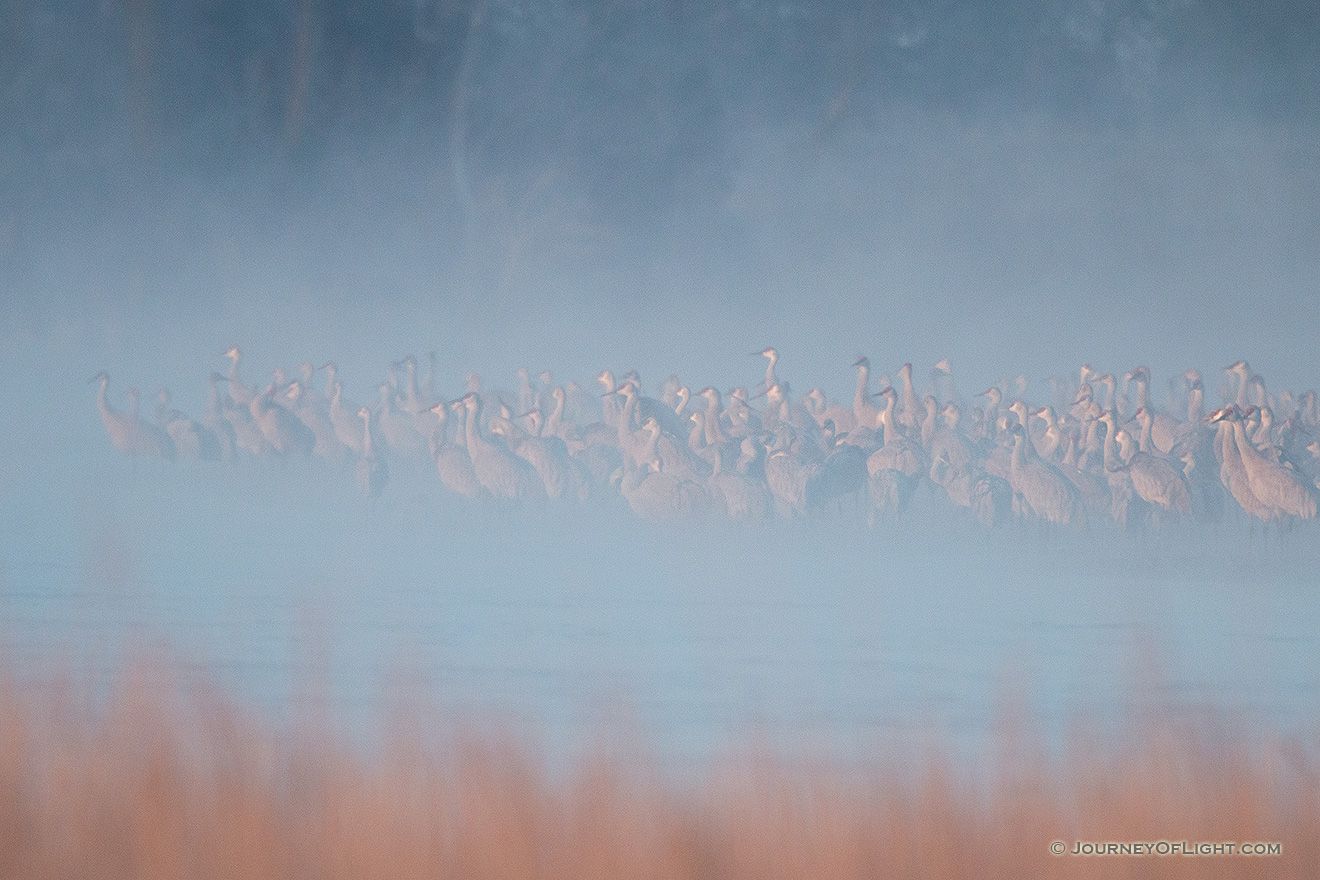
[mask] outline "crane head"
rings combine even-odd
[[[869,367],[870,365],[869,358],[863,355],[858,355],[852,366],[855,367]]]

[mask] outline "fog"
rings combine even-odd
[[[897,726],[932,725],[957,739],[988,727],[1001,694],[1022,682],[1051,726],[1079,712],[1122,715],[1152,662],[1156,702],[1240,713],[1268,728],[1313,722],[1320,654],[1316,530],[1264,531],[1236,517],[1207,532],[1187,524],[1155,535],[982,529],[919,505],[910,520],[879,531],[846,514],[756,527],[652,526],[609,504],[506,510],[446,495],[431,473],[398,468],[374,505],[354,493],[352,475],[315,462],[133,463],[110,447],[87,378],[106,369],[115,405],[124,387],[171,388],[178,408],[199,415],[222,350],[240,344],[249,383],[304,361],[337,361],[349,395],[370,401],[391,360],[437,351],[438,388],[456,398],[471,371],[493,388],[516,388],[519,366],[588,386],[600,369],[637,369],[649,394],[672,372],[693,388],[756,385],[765,362],[746,353],[775,344],[792,387],[850,400],[859,352],[884,372],[950,357],[963,395],[1022,373],[1043,402],[1049,376],[1150,365],[1154,397],[1188,366],[1203,370],[1210,403],[1224,365],[1246,357],[1273,389],[1315,387],[1320,310],[1320,18],[1308,3],[1062,2],[872,4],[475,2],[175,4],[6,1],[0,16],[0,642],[26,660],[63,653],[108,664],[122,646],[163,641],[277,714],[322,639],[336,705],[350,716],[375,703],[391,670],[408,670],[442,706],[511,713],[570,742],[607,712],[634,712],[665,750],[697,756],[739,730],[847,746]]]

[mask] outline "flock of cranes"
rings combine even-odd
[[[1027,403],[1025,378],[995,384],[969,403],[958,394],[948,360],[935,364],[927,393],[919,397],[910,363],[873,383],[868,358],[855,359],[856,391],[851,404],[830,400],[819,388],[797,396],[778,372],[779,353],[767,347],[765,378],[754,388],[692,390],[672,375],[657,398],[646,396],[636,372],[598,374],[599,392],[520,369],[517,394],[485,393],[479,377],[469,375],[465,394],[453,400],[435,393],[435,355],[423,378],[412,355],[393,365],[373,407],[348,401],[335,364],[300,366],[296,379],[277,369],[264,390],[240,379],[241,351],[231,348],[229,374],[211,373],[207,411],[198,421],[173,408],[169,392],[160,390],[153,420],[142,416],[137,390],[129,389],[127,411],[110,406],[106,373],[97,374],[99,411],[113,445],[131,456],[231,461],[244,457],[318,458],[354,471],[358,488],[370,498],[380,494],[391,478],[417,480],[423,467],[459,496],[510,500],[621,497],[639,516],[657,519],[718,513],[736,520],[804,516],[819,510],[865,508],[870,523],[900,515],[919,490],[944,500],[988,525],[1032,519],[1075,526],[1109,521],[1122,528],[1183,518],[1215,523],[1235,504],[1253,518],[1282,525],[1315,518],[1320,488],[1320,424],[1316,391],[1273,393],[1243,360],[1227,368],[1218,408],[1207,413],[1202,376],[1192,369],[1170,382],[1164,408],[1151,403],[1151,372],[1141,365],[1118,377],[1083,365],[1075,382],[1054,378],[1051,403]]]

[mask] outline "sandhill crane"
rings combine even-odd
[[[1226,416],[1231,426],[1237,449],[1244,467],[1251,491],[1259,501],[1280,515],[1291,516],[1301,519],[1315,519],[1317,509],[1315,488],[1292,468],[1271,462],[1262,456],[1248,440],[1239,414],[1235,410],[1231,416]]]
[[[1076,490],[1055,468],[1035,455],[1025,429],[1019,424],[1012,424],[1009,429],[1015,440],[1012,456],[1009,482],[1014,492],[1023,498],[1030,509],[1035,515],[1049,522],[1068,524],[1079,518],[1079,503]]]
[[[823,427],[827,421],[833,422],[837,433],[845,436],[856,427],[856,420],[851,407],[846,407],[829,399],[821,388],[813,388],[799,400],[810,412],[819,427]]]
[[[935,364],[931,372],[932,384],[937,401],[947,404],[962,405],[962,400],[954,381],[950,359],[946,357]],[[941,390],[941,385],[947,386]]]
[[[676,414],[681,417],[685,417],[685,411],[687,406],[690,401],[691,394],[690,389],[685,386],[680,386],[675,393],[675,400],[672,406]]]
[[[783,517],[800,516],[807,512],[809,499],[817,493],[810,487],[821,478],[821,465],[816,462],[801,460],[789,451],[789,437],[786,431],[781,431],[778,435],[774,446],[769,449],[764,464],[766,482],[774,498],[776,508]]]
[[[506,448],[491,443],[484,438],[480,427],[483,404],[481,396],[470,391],[461,399],[466,410],[465,429],[466,446],[476,474],[483,487],[498,499],[521,500],[531,498],[545,497],[545,489],[532,466],[518,457]]]
[[[979,441],[985,441],[994,442],[998,432],[999,414],[1003,396],[999,388],[992,386],[977,396],[987,398],[987,403],[981,414],[979,425],[973,424],[973,438]]]
[[[1101,409],[1099,405],[1094,399],[1093,390],[1089,384],[1084,384],[1078,391],[1071,407],[1068,411],[1070,416],[1077,421],[1085,422],[1097,417]]]
[[[847,443],[837,436],[833,422],[827,420],[822,439],[825,454],[822,463],[822,475],[816,486],[815,495],[809,501],[816,504],[857,493],[868,486],[867,454],[860,448]]]
[[[774,431],[780,423],[787,426],[809,440],[815,441],[819,427],[807,408],[793,400],[791,388],[785,381],[769,387],[765,394],[767,404],[762,417],[765,430]]]
[[[386,382],[379,385],[380,403],[377,412],[376,421],[390,451],[404,459],[418,460],[427,454],[427,441],[417,429],[413,418],[394,409],[394,397],[390,387]]]
[[[670,374],[663,385],[660,398],[662,402],[669,407],[677,410],[679,389],[682,387],[682,383],[677,374]]]
[[[1137,393],[1137,409],[1146,411],[1151,416],[1150,442],[1154,450],[1164,454],[1169,454],[1180,433],[1180,425],[1176,419],[1165,413],[1156,411],[1151,405],[1149,397],[1150,371],[1148,367],[1138,366],[1124,376],[1135,382]]]
[[[673,437],[685,437],[687,432],[686,418],[659,400],[642,394],[639,384],[635,381],[626,381],[620,385],[618,392],[625,397],[625,412],[630,413],[633,423],[629,428],[637,428],[650,418],[654,418],[664,432]]]
[[[1087,513],[1102,516],[1112,512],[1112,497],[1108,480],[1077,466],[1077,456],[1075,438],[1071,433],[1068,438],[1063,460],[1055,465],[1061,474],[1076,488],[1080,502]]]
[[[1131,505],[1138,500],[1148,505],[1153,516],[1160,511],[1171,511],[1181,514],[1190,513],[1190,492],[1183,478],[1168,461],[1150,454],[1137,451],[1130,435],[1117,427],[1117,420],[1112,412],[1104,412],[1099,419],[1105,426],[1104,457],[1106,472],[1109,478],[1112,499],[1113,517],[1120,527],[1125,527],[1131,512]]]
[[[213,431],[173,407],[170,392],[163,388],[158,391],[158,403],[156,409],[156,420],[158,425],[163,427],[174,443],[178,453],[191,458],[210,461],[218,461],[223,459],[223,451],[220,440]]]
[[[147,422],[140,417],[140,394],[137,388],[131,387],[124,391],[130,402],[128,416],[133,422],[139,437],[139,442],[145,450],[150,450],[146,454],[173,461],[177,454],[177,448],[168,433],[162,427]]]
[[[575,426],[567,417],[567,394],[564,388],[555,387],[549,391],[549,399],[551,406],[550,414],[546,419],[542,429],[542,435],[555,436],[563,440],[571,455],[583,447],[584,443]]]
[[[250,404],[240,406],[227,394],[221,399],[221,414],[231,427],[234,433],[237,448],[254,456],[263,457],[271,454],[272,449],[260,427],[251,415]],[[222,381],[228,383],[229,379],[219,374],[212,374],[212,381]]]
[[[736,454],[726,468],[722,459],[707,482],[708,490],[713,502],[731,519],[736,521],[764,519],[770,510],[773,500],[764,480],[764,470],[752,468],[761,446],[747,437],[741,454]],[[699,420],[701,413],[692,413],[694,421]]]
[[[865,426],[873,429],[876,424],[879,413],[878,409],[870,403],[869,382],[870,362],[866,356],[859,355],[853,365],[857,370],[857,379],[853,405],[854,424],[858,427]]]
[[[933,441],[935,432],[939,426],[938,403],[934,395],[927,395],[923,400],[925,412],[920,424],[918,432],[922,448],[929,454]]]
[[[1116,383],[1115,377],[1111,373],[1106,373],[1096,377],[1097,383],[1103,386],[1105,390],[1105,396],[1100,405],[1102,411],[1123,414],[1118,408],[1117,404]]]
[[[700,391],[698,395],[707,401],[703,422],[706,443],[711,446],[718,446],[728,440],[721,422],[724,417],[720,393],[715,388],[708,386]]]
[[[646,519],[662,520],[678,517],[690,517],[701,513],[709,507],[709,496],[696,482],[684,479],[663,471],[660,460],[655,455],[656,442],[660,435],[659,424],[653,419],[648,419],[643,429],[648,433],[647,447],[643,452],[644,463],[637,465],[625,462],[620,492],[637,515]]]
[[[1111,518],[1120,529],[1126,529],[1135,506],[1145,510],[1145,503],[1136,493],[1130,473],[1126,465],[1117,452],[1118,434],[1124,433],[1116,429],[1114,419],[1110,413],[1105,413],[1094,422],[1094,426],[1105,425],[1106,431],[1103,446],[1104,473],[1109,486],[1111,501]]]
[[[176,448],[170,436],[162,429],[148,424],[138,417],[137,393],[133,388],[128,391],[132,404],[128,414],[111,408],[107,401],[108,374],[103,371],[92,378],[91,382],[98,383],[98,405],[104,425],[114,446],[134,458],[144,456],[172,460],[176,457]]]
[[[1049,458],[1041,451],[1041,447],[1045,442],[1045,431],[1033,431],[1031,425],[1031,413],[1025,402],[1019,398],[1008,408],[1008,412],[1017,418],[1019,425],[1027,432],[1027,436],[1031,439],[1033,451],[1042,458]]]
[[[301,389],[301,405],[315,408],[324,414],[328,409],[329,400],[315,388],[313,383],[317,369],[312,363],[305,361],[299,364],[299,369]]]
[[[417,366],[416,359],[409,353],[396,365],[405,368],[405,380],[401,406],[402,410],[415,418],[420,414],[428,411],[431,402],[423,400],[419,392]]]
[[[1248,397],[1250,381],[1253,374],[1249,366],[1245,360],[1240,360],[1224,368],[1224,372],[1237,378],[1236,389],[1231,394],[1230,401],[1239,408],[1244,409],[1253,403]]]
[[[603,412],[602,419],[607,426],[617,429],[621,421],[624,402],[617,393],[618,387],[613,373],[609,370],[604,370],[595,379],[602,387],[601,403]]]
[[[768,347],[758,352],[753,352],[751,356],[762,356],[768,359],[764,381],[763,390],[768,389],[780,383],[776,373],[776,367],[779,357],[777,350],[773,347]]]
[[[430,408],[437,418],[437,424],[430,441],[432,454],[435,460],[437,473],[442,483],[450,490],[464,497],[473,498],[481,496],[485,491],[476,473],[465,444],[449,440],[447,425],[448,411],[453,410],[461,420],[467,414],[461,400],[453,402],[441,402]],[[460,425],[457,436],[462,437],[465,432]]]
[[[228,377],[228,393],[237,406],[249,406],[256,395],[254,391],[244,384],[239,377],[239,362],[241,358],[241,350],[235,345],[221,355],[232,360]]]
[[[362,431],[356,430],[358,419],[352,414],[362,409],[343,398],[343,385],[336,378],[332,382],[328,414],[337,440],[344,446],[359,456],[362,452],[363,436]]]
[[[897,470],[914,479],[929,470],[929,462],[920,446],[905,437],[894,424],[895,393],[892,387],[887,387],[880,394],[886,401],[878,416],[879,428],[883,433],[883,445],[867,458],[867,468],[869,475],[883,469]]]
[[[275,402],[276,385],[272,383],[264,394],[253,397],[249,407],[252,418],[275,454],[282,457],[294,454],[306,457],[313,453],[316,443],[316,435],[289,410]]]
[[[923,411],[916,395],[912,380],[912,363],[906,363],[898,370],[902,388],[901,394],[902,404],[902,409],[897,415],[898,424],[902,427],[910,430],[915,429]]]
[[[490,419],[489,430],[502,438],[513,453],[531,465],[539,477],[549,498],[557,499],[566,495],[580,499],[585,498],[587,485],[570,459],[565,444],[558,437],[541,437],[529,434],[516,426],[513,422],[503,419]],[[532,410],[538,417],[540,411]]]
[[[355,475],[358,489],[369,498],[379,497],[388,480],[388,468],[384,457],[377,454],[372,442],[371,429],[372,411],[364,406],[358,412],[363,424],[362,454],[356,466]]]
[[[1277,518],[1276,511],[1257,497],[1252,489],[1247,471],[1237,446],[1232,427],[1232,420],[1236,414],[1230,407],[1212,412],[1207,418],[1208,422],[1216,426],[1216,454],[1220,462],[1220,479],[1224,486],[1238,503],[1250,516],[1269,522]]]
[[[741,438],[751,435],[758,435],[764,430],[759,414],[750,407],[747,389],[742,387],[733,387],[728,394],[728,403],[723,416],[727,421],[727,430],[731,437]]]
[[[228,400],[228,395],[222,393],[219,387],[220,383],[225,381],[223,376],[213,372],[208,377],[208,404],[202,420],[203,425],[216,437],[220,447],[222,459],[228,461],[237,457],[238,443],[234,427],[224,415],[224,402]]]
[[[1150,432],[1153,419],[1149,411],[1140,408],[1135,415],[1141,428],[1141,441],[1138,445],[1138,450],[1129,454],[1127,449],[1120,448],[1120,455],[1125,460],[1133,482],[1134,490],[1143,500],[1164,510],[1184,514],[1190,513],[1191,502],[1189,489],[1181,473],[1167,459],[1152,452],[1150,444]],[[1122,448],[1122,438],[1116,438]]]
[[[1031,414],[1045,422],[1046,426],[1045,431],[1038,437],[1032,436],[1038,453],[1044,459],[1052,461],[1056,460],[1056,454],[1062,441],[1062,432],[1057,422],[1053,407],[1047,405],[1034,410]]]
[[[1258,408],[1260,424],[1250,438],[1252,444],[1261,452],[1265,453],[1265,447],[1275,447],[1274,424],[1274,417],[1272,408],[1268,406],[1262,406]]]
[[[342,462],[347,454],[347,448],[338,438],[335,427],[328,414],[316,406],[315,402],[308,398],[306,386],[299,380],[295,380],[290,385],[286,394],[290,410],[314,435],[313,453],[331,462]]]
[[[518,411],[524,413],[529,411],[538,405],[539,396],[536,389],[532,383],[530,372],[526,367],[521,367],[515,372],[519,382],[518,399]]]
[[[732,466],[733,458],[723,459],[729,453],[719,446],[708,445],[706,440],[705,411],[694,411],[688,416],[693,426],[689,433],[688,440],[688,446],[691,451],[710,465],[714,474],[723,470],[728,470]]]
[[[929,454],[932,461],[942,456],[951,472],[957,472],[965,470],[973,458],[971,445],[959,429],[961,414],[955,405],[947,404],[941,413],[941,419],[931,434]]]

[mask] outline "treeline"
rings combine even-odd
[[[1165,0],[972,2],[834,3],[732,0],[601,3],[578,0],[202,0],[0,0],[0,190],[11,227],[58,195],[85,197],[135,174],[224,178],[258,167],[292,173],[318,165],[340,145],[460,159],[437,174],[510,177],[521,183],[548,176],[608,214],[655,210],[720,186],[729,170],[730,133],[751,126],[796,126],[824,144],[853,128],[883,126],[886,110],[899,105],[958,112],[1010,107],[1051,114],[1077,114],[1118,124],[1210,107],[1275,117],[1290,124],[1315,118],[1320,99],[1320,6],[1299,0],[1230,5]]]

